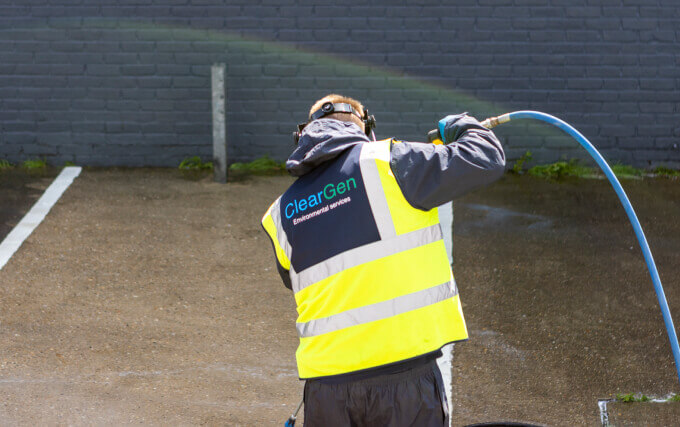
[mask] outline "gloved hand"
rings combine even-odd
[[[473,128],[484,129],[478,120],[471,116],[467,116],[467,112],[456,115],[450,115],[445,117],[438,122],[438,129],[441,137],[444,143],[447,144],[457,140],[466,130]]]

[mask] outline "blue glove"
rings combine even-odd
[[[467,112],[456,115],[450,115],[445,117],[438,122],[438,129],[443,142],[447,144],[457,140],[465,131],[471,128],[475,128],[484,129],[478,121],[473,117],[467,115]]]

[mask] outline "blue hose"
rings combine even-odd
[[[516,111],[490,120],[493,125],[503,123],[510,120],[523,119],[537,119],[553,125],[561,129],[578,141],[593,158],[602,170],[613,187],[623,206],[634,230],[643,253],[650,275],[652,279],[672,349],[677,375],[680,382],[680,347],[669,308],[656,266],[645,236],[638,219],[629,200],[616,176],[602,156],[596,149],[581,133],[565,122],[551,115],[535,111]]]

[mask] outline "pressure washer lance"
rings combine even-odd
[[[301,401],[295,412],[292,414],[286,422],[284,426],[285,427],[294,427],[297,417],[298,413],[300,410],[303,404],[304,399],[303,401],[302,399]]]
[[[590,141],[577,130],[567,123],[556,117],[542,112],[525,110],[507,113],[496,117],[487,118],[480,124],[489,129],[512,120],[523,119],[535,119],[552,125],[560,129],[572,137],[583,147],[599,166],[609,181],[621,202],[633,228],[640,246],[652,280],[666,329],[674,359],[677,376],[680,382],[680,346],[664,291],[653,256],[637,216],[627,196],[616,176],[603,157]],[[427,133],[428,141],[435,144],[444,144],[438,128]]]
[[[499,116],[487,118],[481,122],[481,125],[486,128],[489,129],[493,128],[499,125],[510,121],[510,113]],[[443,144],[442,137],[438,129],[434,129],[427,133],[428,142],[433,143],[439,145]]]

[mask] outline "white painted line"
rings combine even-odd
[[[25,240],[44,219],[52,207],[81,172],[82,167],[65,167],[30,210],[6,237],[0,244],[0,270],[4,267],[11,257],[20,247]]]
[[[600,415],[601,425],[604,427],[610,426],[609,421],[607,406],[607,403],[613,402],[616,400],[614,399],[599,399],[598,402],[598,406],[600,411]]]

